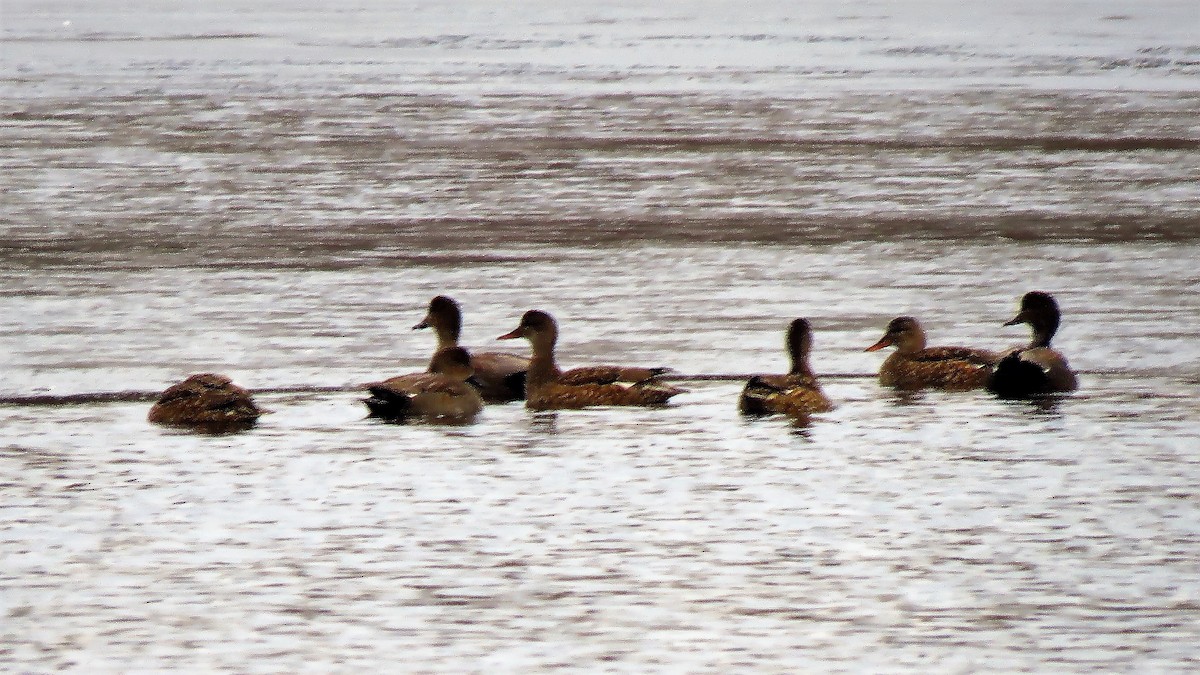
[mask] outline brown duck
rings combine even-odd
[[[371,396],[364,401],[372,416],[399,421],[422,420],[458,423],[471,421],[483,408],[483,401],[477,389],[467,382],[473,372],[470,355],[463,348],[451,347],[435,352],[428,372],[398,376],[366,386]]]
[[[903,389],[936,388],[966,390],[984,387],[998,356],[989,350],[961,347],[926,347],[926,335],[918,321],[911,317],[898,317],[889,322],[883,337],[864,351],[873,352],[893,345],[897,349],[883,362],[879,374],[880,384]]]
[[[258,407],[253,401],[249,391],[234,384],[231,379],[223,375],[212,373],[193,374],[186,379],[166,389],[149,411],[148,420],[153,423],[182,426],[202,426],[238,428],[252,426],[265,411]]]
[[[523,399],[525,395],[525,381],[530,361],[526,356],[503,352],[472,352],[470,356],[474,374],[471,383],[478,387],[484,400],[488,402],[507,402]],[[434,328],[437,338],[437,352],[450,347],[457,347],[462,325],[462,315],[459,305],[451,298],[439,295],[430,301],[426,315],[423,320],[415,325],[414,329]]]
[[[664,404],[672,397],[684,391],[653,379],[664,369],[630,368],[615,366],[598,366],[563,372],[557,366],[554,353],[558,334],[557,324],[550,314],[537,310],[530,310],[524,314],[517,328],[497,339],[527,338],[532,346],[532,357],[526,383],[526,407],[536,410],[575,409],[593,406],[647,406]],[[627,384],[628,378],[639,378]]]
[[[1038,291],[1026,293],[1022,300],[1019,313],[1004,326],[1028,323],[1032,331],[1032,341],[1027,347],[1010,350],[1000,359],[987,383],[987,388],[1002,398],[1026,398],[1043,394],[1074,391],[1078,385],[1077,378],[1063,355],[1051,347],[1050,343],[1060,324],[1060,311],[1056,301],[1050,294]]]
[[[786,337],[786,347],[791,360],[791,370],[785,375],[763,375],[752,377],[745,386],[739,401],[739,408],[743,413],[757,415],[777,413],[793,416],[805,416],[809,414],[829,411],[834,407],[822,390],[810,366],[809,358],[812,342],[812,332],[809,322],[801,317],[791,322]]]

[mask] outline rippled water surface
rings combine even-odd
[[[1200,396],[1200,187],[1200,12],[1193,3],[626,3],[208,2],[184,14],[159,3],[6,1],[0,9],[0,373],[0,670],[513,671],[1101,671],[1186,672],[1200,668]],[[365,419],[356,384],[425,367],[433,337],[410,329],[439,292],[464,305],[466,345],[488,348],[532,306],[552,311],[561,323],[560,360],[668,365],[685,375],[781,372],[783,327],[799,315],[815,326],[813,362],[837,408],[805,423],[737,415],[738,381],[681,381],[688,390],[665,408],[530,414],[519,404],[490,407],[468,427],[396,426]],[[934,343],[1003,348],[1028,340],[1024,327],[1003,327],[1026,290],[1053,291],[1065,311],[1056,344],[1082,373],[1080,392],[1039,403],[999,401],[983,392],[895,394],[874,382],[881,355],[862,353],[896,314],[919,316]],[[148,425],[143,394],[211,369],[254,389],[271,414],[243,434],[200,435]],[[26,397],[133,391],[118,402],[47,406]]]

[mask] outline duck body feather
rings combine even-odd
[[[745,386],[739,400],[739,410],[743,413],[751,415],[782,414],[792,416],[802,416],[814,413],[827,412],[833,409],[833,405],[813,377],[802,375],[753,376]]]
[[[666,404],[670,398],[684,391],[662,383],[649,382],[638,383],[627,386],[619,383],[607,384],[567,384],[551,381],[528,387],[526,406],[532,410],[578,409],[596,406],[653,406]]]
[[[1048,394],[1070,392],[1078,388],[1078,380],[1064,356],[1056,350],[1048,347],[1014,349],[1000,359],[987,384],[987,389],[1001,398],[1017,399],[1033,397]]]
[[[607,365],[579,367],[560,372],[557,376],[557,381],[561,384],[583,385],[588,384],[638,383],[648,381],[659,375],[669,372],[670,368],[656,368]]]
[[[456,381],[437,373],[419,373],[391,378],[366,386],[371,396],[363,401],[373,417],[403,421],[419,418],[431,421],[468,421],[473,418],[482,410],[483,402],[476,388],[462,381]]]
[[[526,379],[529,366],[529,357],[506,352],[482,352],[471,354],[471,364],[475,374],[471,381],[478,389],[481,396],[487,403],[503,403],[521,400],[525,397]]]
[[[970,390],[984,387],[991,373],[997,357],[992,352],[964,347],[932,347],[909,353],[897,351],[888,356],[880,368],[879,378],[881,385],[904,389],[929,388],[940,388],[954,390]]]
[[[185,380],[166,389],[149,411],[148,420],[153,423],[168,425],[214,425],[251,426],[265,412],[254,403],[249,391],[232,383],[229,377],[213,373],[191,375]]]
[[[483,409],[483,400],[477,388],[466,381],[472,376],[469,356],[465,350],[455,347],[437,352],[431,364],[432,372],[406,374],[366,385],[369,397],[363,400],[371,416],[402,422],[417,420],[437,422],[461,423],[471,421]]]

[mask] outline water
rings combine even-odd
[[[1193,671],[1200,639],[1200,462],[1197,458],[1200,193],[1194,178],[1200,140],[1200,16],[1193,3],[856,3],[616,3],[581,7],[564,3],[205,3],[184,14],[156,3],[8,2],[0,10],[0,151],[5,175],[0,217],[0,396],[158,390],[194,371],[217,370],[252,388],[342,387],[424,367],[433,337],[410,330],[432,295],[447,292],[464,305],[467,345],[489,347],[531,306],[553,311],[562,325],[561,358],[567,366],[608,361],[672,366],[686,374],[781,371],[783,331],[791,317],[808,316],[816,332],[813,362],[838,408],[803,425],[736,415],[737,382],[691,382],[669,408],[530,414],[519,405],[493,406],[471,427],[403,427],[367,421],[354,390],[260,394],[272,414],[247,433],[211,437],[149,426],[144,401],[62,406],[0,405],[0,662],[5,670],[520,671]],[[862,353],[895,314],[920,316],[935,343],[1001,348],[1027,340],[1024,328],[1005,328],[1021,293],[1052,290],[1065,310],[1057,344],[1083,373],[1081,391],[1055,402],[1000,402],[982,392],[895,395],[870,379],[883,356]]]

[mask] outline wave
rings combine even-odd
[[[584,216],[547,219],[535,217],[454,218],[369,220],[331,225],[260,228],[248,227],[216,234],[207,228],[164,230],[148,225],[141,229],[78,229],[49,238],[39,231],[9,232],[0,235],[0,259],[24,269],[103,265],[108,268],[133,269],[168,267],[266,269],[342,269],[380,264],[437,267],[486,262],[519,262],[532,249],[556,250],[566,240],[577,246],[628,246],[634,243],[687,246],[696,244],[823,245],[864,242],[923,241],[960,245],[1084,243],[1200,243],[1200,215],[1152,218],[1104,215],[1064,216],[1031,213],[932,217],[874,216],[761,216],[753,214],[626,217],[605,218]],[[523,254],[496,253],[480,257],[479,250],[522,250]]]

